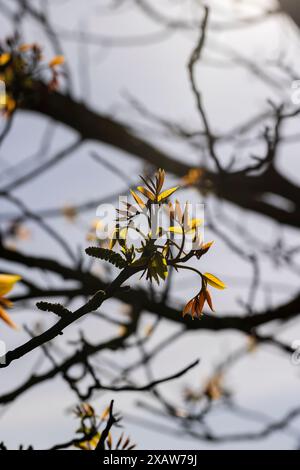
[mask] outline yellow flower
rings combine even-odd
[[[17,328],[17,326],[10,317],[6,311],[6,308],[9,308],[13,306],[12,302],[4,297],[13,289],[16,282],[18,282],[21,278],[19,275],[0,274],[0,318],[13,328]]]

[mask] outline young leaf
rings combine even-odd
[[[155,199],[155,197],[153,193],[147,189],[141,186],[137,187],[137,190],[147,197],[149,199],[152,201],[156,200]]]
[[[179,186],[175,187],[174,187],[170,189],[163,191],[158,197],[158,202],[160,202],[165,199],[171,196],[179,187]]]
[[[176,234],[183,234],[183,230],[181,226],[172,226],[168,228],[168,231]]]
[[[17,282],[22,279],[21,278],[21,277],[17,275],[4,274],[0,274],[0,295],[1,297],[9,293]]]
[[[142,210],[145,208],[145,204],[141,198],[132,190],[130,190],[131,193],[133,197],[139,206]]]
[[[215,276],[209,273],[204,273],[203,276],[207,283],[213,287],[222,290],[226,288],[226,287],[225,283]]]

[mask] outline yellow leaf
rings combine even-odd
[[[203,276],[207,283],[213,287],[222,290],[226,288],[225,282],[224,284],[220,279],[213,275],[209,273],[204,273]]]
[[[9,53],[4,53],[0,55],[0,66],[6,65],[10,60],[11,58],[11,54]]]
[[[182,227],[178,226],[172,226],[170,227],[169,227],[168,231],[176,234],[182,234],[183,232],[183,231]]]
[[[194,229],[199,226],[203,223],[203,219],[199,219],[201,218],[197,219],[192,219],[189,223],[190,229]]]
[[[140,207],[142,209],[146,208],[145,207],[145,204],[141,198],[132,190],[130,190],[131,193],[133,197],[137,203]]]
[[[114,247],[117,241],[117,237],[118,229],[115,229],[112,234],[109,240],[109,248],[111,251]]]
[[[1,274],[0,275],[0,297],[4,296],[5,295],[11,291],[17,281],[18,282],[21,278],[21,277],[17,275]]]
[[[4,89],[3,88],[5,87],[1,87],[0,90],[0,110],[1,108],[6,106],[6,94]],[[4,82],[3,81],[3,80],[0,75],[0,81]]]
[[[118,241],[120,244],[122,240],[126,240],[127,233],[128,229],[126,227],[121,229],[118,227],[114,229],[109,240],[109,249],[112,250]]]
[[[163,280],[165,280],[166,279],[168,275],[168,271],[167,262],[165,258],[160,253],[156,253],[152,261],[151,266],[151,267],[158,276]]]
[[[206,243],[201,246],[201,250],[204,251],[208,251],[213,244],[215,242],[213,241]]]
[[[156,200],[155,199],[155,197],[153,193],[147,189],[141,186],[137,187],[137,190],[147,197],[149,199],[152,201]]]
[[[179,187],[179,186],[175,187],[174,187],[170,189],[166,190],[159,195],[158,198],[158,202],[160,202],[165,199],[172,195]]]
[[[49,62],[49,67],[51,68],[55,67],[59,65],[62,65],[65,61],[65,60],[64,56],[60,55],[56,56]]]
[[[120,239],[125,240],[127,236],[128,230],[128,228],[126,227],[122,228],[119,231],[119,237]]]

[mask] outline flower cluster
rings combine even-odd
[[[53,90],[57,88],[58,84],[59,72],[58,68],[64,61],[63,56],[56,56],[49,63],[44,63],[41,48],[36,44],[20,44],[16,38],[10,38],[0,45],[0,80],[5,84],[5,91],[2,89],[1,106],[2,111],[5,115],[9,116],[13,113],[17,106],[22,106],[24,103],[34,99],[37,81],[43,79],[46,71],[49,76],[48,85],[49,90]]]
[[[110,240],[109,250],[95,247],[91,247],[86,250],[87,254],[110,262],[121,269],[126,266],[142,273],[141,277],[145,276],[148,281],[159,283],[167,280],[171,267],[176,270],[187,269],[197,273],[201,279],[201,288],[195,297],[188,302],[183,311],[183,316],[189,314],[193,318],[200,318],[205,302],[213,310],[211,295],[208,289],[208,285],[218,289],[225,289],[225,284],[215,276],[209,273],[203,273],[194,267],[187,266],[187,262],[193,258],[198,260],[209,251],[214,242],[204,243],[201,231],[203,219],[197,216],[192,218],[191,211],[191,206],[188,202],[182,207],[179,201],[172,202],[168,199],[180,188],[177,186],[164,190],[165,176],[165,171],[160,168],[152,178],[142,178],[145,186],[138,186],[136,191],[130,191],[134,201],[133,205],[127,201],[123,202],[124,206],[118,209],[114,230]],[[121,254],[116,253],[117,248]]]

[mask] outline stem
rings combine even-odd
[[[195,268],[187,266],[184,266],[176,264],[175,267],[180,269],[184,269],[192,271],[198,274],[201,278],[203,281],[203,277],[202,273]]]
[[[144,269],[140,267],[136,268],[130,267],[126,267],[112,282],[105,291],[97,291],[91,299],[85,304],[75,311],[61,318],[58,322],[43,333],[31,339],[22,345],[16,348],[12,351],[9,351],[4,359],[3,364],[0,363],[0,369],[8,366],[15,360],[20,358],[56,337],[62,334],[63,330],[86,314],[96,310],[101,306],[104,301],[113,296],[116,291],[120,288],[123,283],[136,273]]]

